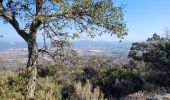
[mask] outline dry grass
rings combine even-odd
[[[74,85],[76,94],[77,95],[71,98],[74,100],[106,100],[104,97],[103,93],[100,91],[99,87],[98,87],[93,90],[92,91],[92,86],[89,81],[88,79],[86,83],[84,86],[83,86],[81,82],[75,83]]]

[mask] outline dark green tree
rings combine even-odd
[[[153,41],[151,42],[155,41],[163,40],[162,39],[159,35],[155,33],[155,35],[154,33],[152,37],[147,39],[146,41]]]
[[[170,41],[165,38],[161,38],[159,35],[155,34],[154,33],[153,37],[147,39],[147,41],[142,43],[134,43],[131,48],[131,50],[129,54],[129,57],[133,58],[134,60],[143,61],[145,62],[154,68],[156,68],[163,71],[168,71],[170,69],[169,66],[170,62],[169,64],[170,58]]]

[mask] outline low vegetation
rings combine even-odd
[[[169,59],[170,61],[169,48],[170,40],[165,38],[160,38],[158,34],[154,34],[152,38],[149,38],[146,42],[140,43],[134,43],[129,54],[129,58],[126,58],[126,64],[114,64],[112,60],[108,60],[107,58],[103,57],[93,57],[86,62],[80,61],[76,65],[71,67],[67,66],[62,62],[56,64],[54,63],[49,63],[38,65],[37,69],[38,69],[37,85],[35,91],[35,100],[114,100],[112,99],[119,100],[140,100],[144,100],[148,98],[159,98],[166,93],[170,93],[170,89],[169,82],[170,84]],[[3,99],[12,100],[24,100],[26,97],[26,86],[28,74],[27,70],[21,68],[16,71],[5,70],[5,69],[0,72],[1,76],[0,83],[0,99],[5,100]]]

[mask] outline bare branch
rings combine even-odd
[[[47,51],[48,50],[39,49],[38,52],[45,53],[48,55],[56,62],[55,55]]]

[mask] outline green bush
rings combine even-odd
[[[156,85],[152,83],[146,82],[143,86],[143,90],[149,92],[151,92],[157,88],[157,86]]]
[[[123,68],[118,66],[117,67],[113,67],[113,68],[108,70],[105,72],[106,74],[105,78],[102,82],[103,85],[101,87],[103,91],[107,96],[111,95],[119,98],[120,97],[124,95],[125,95],[138,91],[142,89],[143,81],[141,78],[139,73],[135,70],[127,68]]]
[[[114,97],[118,97],[132,93],[138,91],[142,89],[143,81],[141,78],[140,74],[135,70],[134,69],[119,67],[121,66],[114,66],[110,68],[102,68],[104,69],[99,68],[95,68],[89,67],[83,69],[84,73],[83,73],[81,78],[79,79],[83,82],[85,82],[86,79],[90,80],[92,84],[93,89],[94,88],[98,86],[100,86],[100,87],[103,92],[105,96],[109,98],[110,96]]]
[[[5,71],[0,73],[4,73],[5,74],[1,75],[0,84],[0,99],[3,100],[24,100],[25,96],[24,97],[25,93],[25,84],[26,80],[24,79],[23,78],[23,77],[18,74],[18,75],[10,71]]]
[[[161,87],[165,87],[169,86],[170,80],[170,78],[168,74],[164,72],[164,73],[160,71],[153,70],[149,73],[150,74],[145,76],[146,80],[146,81]]]
[[[37,88],[35,94],[35,99],[44,100],[56,100],[54,99],[58,100],[61,100],[61,96],[62,98],[61,93],[61,86],[58,85],[54,78],[50,77],[45,77],[47,78],[40,78],[38,79]]]
[[[38,76],[41,77],[54,76],[55,76],[56,73],[60,71],[63,71],[64,67],[65,68],[63,63],[53,64],[48,63],[46,64],[39,65],[37,66]]]
[[[28,76],[29,78],[27,71],[23,69],[19,69],[16,73],[10,72],[12,71],[7,71],[1,72],[2,76],[0,79],[0,99],[3,100],[25,100],[26,94],[26,88],[28,80],[27,82]],[[37,85],[35,93],[35,99],[38,100],[53,100],[58,99],[56,100],[61,100],[61,91],[60,93],[61,88],[57,83],[57,81],[52,77],[48,77],[44,78],[38,77],[37,81]]]

